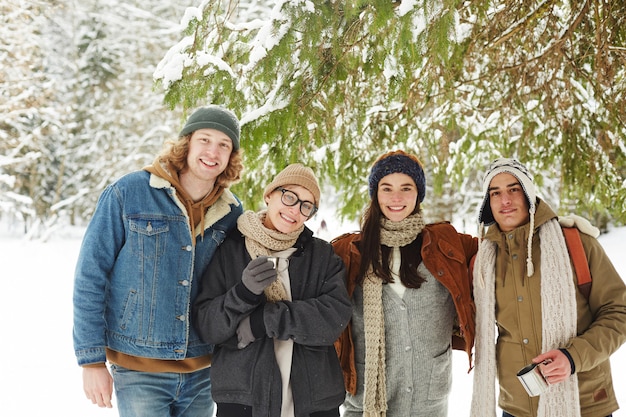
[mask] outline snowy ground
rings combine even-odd
[[[0,395],[1,415],[8,416],[118,417],[116,409],[100,409],[85,399],[82,391],[81,370],[76,364],[73,352],[71,335],[72,323],[72,303],[71,299],[73,272],[82,233],[82,229],[68,229],[58,233],[47,243],[22,240],[19,230],[11,230],[5,225],[0,225],[0,248],[2,271],[2,289],[0,293],[0,327],[3,333],[0,348],[0,373],[5,379]],[[472,376],[467,374],[467,360],[462,353],[455,352],[452,390],[449,415],[468,416],[472,385]],[[626,226],[599,238],[623,278],[626,278]],[[612,358],[614,382],[620,404],[625,408],[615,413],[614,417],[626,417],[626,348],[622,347]],[[326,231],[319,229],[319,224],[308,225],[321,236],[327,238],[353,228],[329,224]]]

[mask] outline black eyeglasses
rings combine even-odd
[[[279,186],[276,190],[280,191],[282,193],[281,198],[281,202],[285,205],[290,207],[300,203],[300,207],[299,207],[301,214],[305,216],[310,218],[315,214],[318,209],[315,204],[309,201],[300,200],[297,194],[292,191],[286,189]]]

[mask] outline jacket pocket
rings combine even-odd
[[[212,239],[216,244],[216,246],[218,246],[224,241],[227,234],[228,233],[224,230],[214,228],[211,235]]]
[[[137,292],[134,290],[130,290],[126,300],[124,304],[124,308],[122,316],[120,323],[120,329],[126,330],[128,328],[128,324],[131,323],[132,317],[136,309],[137,299]]]
[[[305,367],[308,380],[310,399],[313,403],[326,400],[341,395],[345,392],[344,385],[343,376],[337,355],[333,346],[321,346],[317,347],[300,345],[298,351],[294,350],[294,356],[302,358],[298,361]]]
[[[462,252],[456,247],[448,242],[444,240],[439,240],[438,245],[440,252],[446,257],[450,260],[455,261],[462,264],[467,263],[465,258]]]
[[[446,398],[449,394],[451,389],[451,349],[447,349],[444,353],[433,358],[433,364],[431,370],[430,384],[428,391],[428,400],[438,400]]]
[[[266,357],[261,355],[262,351],[261,346],[265,341],[257,341],[243,349],[224,345],[215,346],[213,354],[211,369],[212,390],[217,401],[223,400],[223,395],[230,396],[240,402],[243,397],[252,395],[254,381],[266,387],[259,387],[259,390],[266,390],[270,383],[273,370],[273,361]],[[257,372],[261,373],[259,377],[255,378]]]
[[[165,252],[166,242],[166,234],[169,230],[169,225],[167,221],[160,218],[139,217],[135,218],[129,218],[129,226],[130,232],[129,239],[132,252],[142,258],[155,258],[161,256]]]
[[[610,376],[611,372],[608,359],[591,370],[577,373],[579,385],[579,394],[581,404],[587,405],[591,408],[607,404],[611,401],[615,401],[614,387]]]

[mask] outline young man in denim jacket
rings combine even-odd
[[[190,322],[190,309],[197,292],[197,281],[215,252],[242,212],[241,202],[227,188],[239,180],[243,168],[239,142],[240,130],[238,118],[229,110],[218,106],[206,106],[198,109],[190,116],[176,141],[170,141],[152,165],[122,177],[106,188],[100,197],[94,215],[86,231],[76,267],[74,291],[74,345],[78,363],[83,369],[83,384],[86,397],[100,407],[112,407],[112,391],[114,387],[120,417],[212,416],[214,404],[211,394],[210,370],[212,345],[202,342]]]

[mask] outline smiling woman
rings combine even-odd
[[[417,202],[418,192],[414,181],[408,175],[401,173],[394,173],[386,176],[379,182],[377,193],[378,201],[383,215],[388,219],[392,221],[400,221],[404,219],[414,212]]]
[[[329,243],[316,237],[304,224],[318,209],[321,189],[312,170],[300,164],[292,164],[279,173],[264,189],[264,199],[268,209],[257,212],[247,211],[237,220],[238,233],[231,233],[220,248],[202,278],[200,292],[194,307],[194,320],[203,340],[215,344],[212,366],[212,392],[217,404],[217,415],[221,417],[263,415],[290,417],[297,415],[323,417],[338,417],[344,394],[341,370],[333,343],[344,329],[350,317],[350,305],[344,281],[345,268]]]
[[[264,193],[264,200],[268,207],[264,222],[265,227],[277,230],[283,233],[289,233],[301,227],[305,221],[314,215],[319,203],[321,192],[311,169],[300,164],[292,164],[279,173],[271,183],[266,186]]]
[[[370,202],[363,217],[360,233],[344,234],[331,242],[348,269],[347,286],[352,299],[352,320],[336,344],[343,368],[346,389],[345,416],[380,415],[438,417],[446,417],[448,413],[448,399],[451,383],[451,347],[465,350],[470,359],[474,336],[473,305],[470,288],[469,263],[477,248],[477,239],[459,233],[448,223],[424,225],[420,205],[425,196],[425,178],[421,163],[415,156],[402,151],[395,151],[381,155],[372,166],[369,178]]]
[[[300,212],[308,218],[312,217],[316,213],[317,209],[316,205],[312,202],[308,200],[300,200],[297,193],[294,192],[282,187],[279,187],[276,189],[282,193],[281,200],[283,204],[290,207],[300,203]]]

